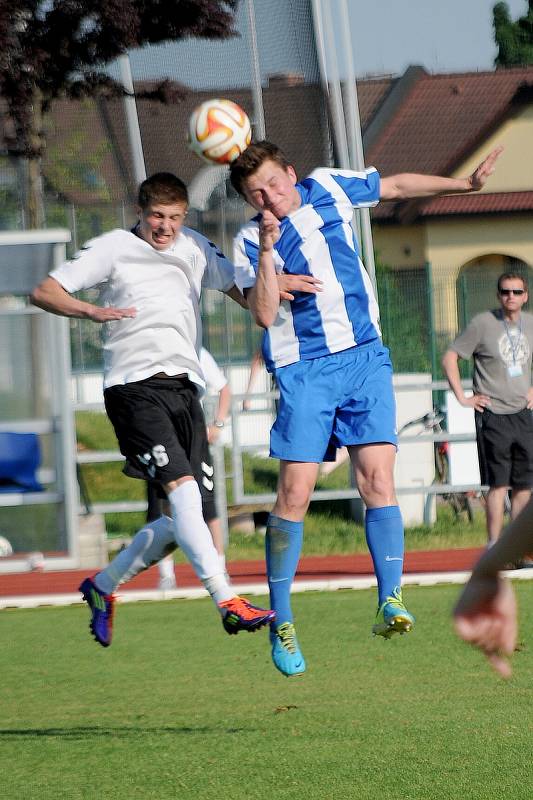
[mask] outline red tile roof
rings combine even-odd
[[[377,167],[384,176],[404,172],[415,172],[448,175],[505,120],[519,109],[522,103],[533,102],[533,66],[486,72],[430,75],[423,70],[411,82],[405,95],[392,111],[365,151],[366,162]],[[444,197],[413,202],[385,203],[373,210],[374,220],[410,219],[438,214],[477,213],[531,210],[529,191],[507,193]],[[401,78],[389,95],[389,99],[402,89]]]
[[[408,171],[414,171],[432,174],[446,174],[512,111],[513,98],[521,87],[528,86],[533,93],[533,66],[484,72],[430,75],[423,72],[397,110],[388,121],[365,154],[366,162],[375,166],[385,175]],[[400,90],[401,81],[395,87]]]
[[[466,214],[531,211],[533,210],[533,191],[526,191],[489,193],[444,196],[438,197],[425,204],[420,210],[420,216],[425,217],[430,216],[456,214]]]
[[[383,77],[372,79],[364,79],[357,82],[357,88],[359,111],[361,123],[363,130],[367,127],[384,100],[390,90],[398,80],[391,77]]]

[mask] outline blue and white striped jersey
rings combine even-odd
[[[373,168],[358,172],[337,169],[319,168],[296,186],[302,200],[301,206],[281,221],[280,237],[275,246],[274,259],[277,272],[312,275],[323,282],[322,291],[315,295],[297,291],[294,301],[282,301],[275,322],[264,334],[263,351],[266,367],[270,371],[295,362],[335,353],[380,338],[377,304],[370,280],[359,256],[357,241],[352,226],[353,208],[370,207],[379,201],[380,182],[378,172]],[[242,291],[254,285],[258,267],[260,214],[241,228],[234,241],[234,258],[237,284]]]

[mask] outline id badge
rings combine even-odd
[[[509,377],[517,377],[522,375],[522,368],[521,364],[512,364],[507,367]]]

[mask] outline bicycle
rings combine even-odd
[[[461,519],[463,513],[471,524],[474,519],[474,511],[472,498],[477,494],[473,492],[446,492],[441,495],[443,500],[449,504],[452,509],[457,520]],[[435,476],[434,483],[448,485],[450,472],[449,461],[449,441],[435,441],[434,446]],[[399,431],[399,435],[409,428],[419,425],[423,426],[420,434],[425,431],[440,434],[444,432],[441,423],[446,416],[439,408],[434,408],[423,416],[405,423]]]

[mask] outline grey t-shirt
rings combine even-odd
[[[473,386],[475,393],[487,395],[491,400],[490,410],[496,414],[509,414],[519,412],[527,406],[527,393],[531,385],[531,374],[533,343],[533,315],[522,312],[518,323],[509,323],[504,320],[502,311],[498,309],[477,314],[464,331],[456,338],[451,347],[461,357],[467,359],[473,356],[474,360]]]

